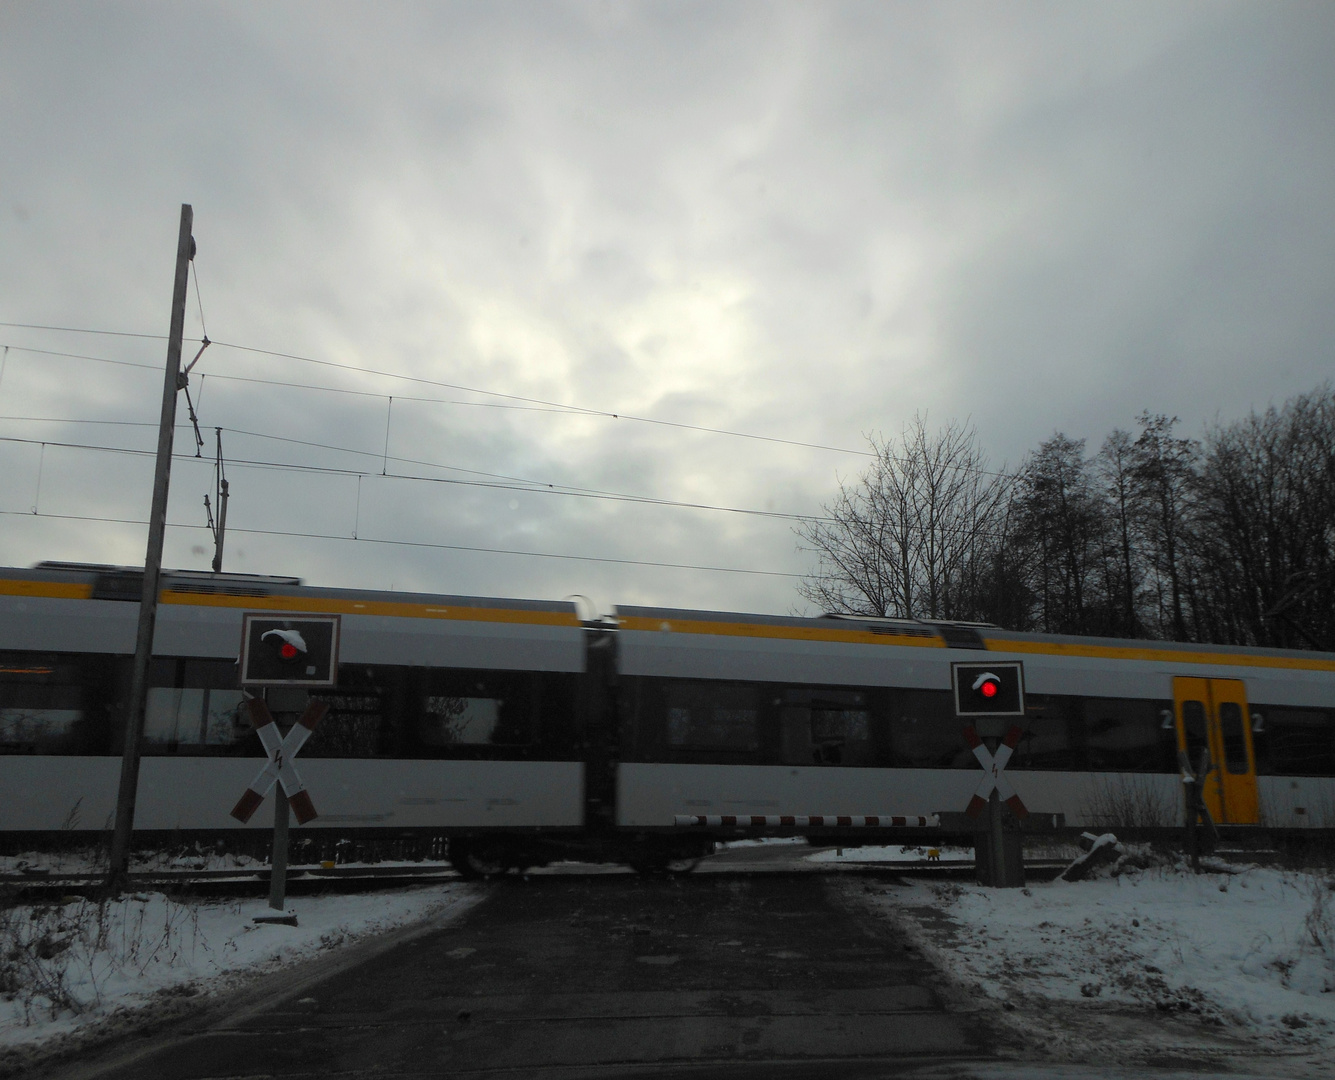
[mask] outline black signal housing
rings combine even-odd
[[[957,717],[1024,716],[1024,692],[1023,665],[1019,662],[993,662],[988,664],[962,663],[952,664],[952,680]]]
[[[297,615],[286,617],[269,613],[246,613],[243,617],[243,631],[240,680],[243,686],[284,686],[335,687],[337,682],[340,621],[338,615]]]

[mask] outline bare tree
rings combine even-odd
[[[797,529],[801,549],[818,555],[818,568],[798,588],[804,597],[829,612],[912,618],[971,618],[975,613],[977,568],[991,564],[1002,528],[1010,484],[1006,476],[990,472],[971,428],[952,422],[933,434],[918,414],[896,442],[868,438],[875,460],[854,484],[841,481],[838,496],[824,508],[827,517],[806,522]]]
[[[1100,481],[1109,519],[1107,592],[1111,621],[1110,632],[1119,636],[1142,637],[1143,629],[1138,612],[1138,598],[1143,572],[1137,547],[1133,480],[1134,456],[1131,436],[1119,427],[1107,436],[1095,460],[1096,473]]]
[[[1105,548],[1106,523],[1103,502],[1096,489],[1084,453],[1085,442],[1057,433],[1031,454],[1020,471],[1014,498],[1018,517],[1018,541],[1030,548],[1041,627],[1046,632],[1085,634],[1103,630],[1107,615],[1099,573]]]
[[[1145,412],[1138,419],[1142,432],[1132,446],[1134,503],[1146,546],[1158,598],[1159,620],[1164,636],[1180,641],[1195,640],[1188,628],[1188,615],[1196,614],[1191,601],[1193,586],[1188,544],[1196,466],[1201,451],[1196,440],[1176,438],[1172,432],[1179,418]]]
[[[1016,629],[1335,649],[1335,391],[1328,385],[1258,415],[1207,430],[1203,443],[1176,435],[1177,419],[1146,411],[1138,417],[1139,436],[1114,429],[1093,461],[1084,458],[1084,443],[1058,434],[1030,454],[1017,477],[990,472],[971,428],[953,423],[934,433],[916,416],[897,441],[870,440],[875,459],[856,482],[842,483],[825,516],[800,526],[801,547],[818,555],[818,566],[799,588],[803,596],[827,611],[922,618],[981,619]]]
[[[1291,647],[1335,648],[1335,462],[1335,394],[1328,385],[1263,413],[1208,432],[1200,484],[1201,560],[1208,573],[1208,604],[1216,637],[1230,642]]]

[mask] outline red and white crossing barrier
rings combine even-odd
[[[882,828],[901,827],[939,827],[939,818],[935,815],[920,816],[880,815],[852,816],[846,815],[679,815],[674,816],[674,825],[680,827],[793,827],[797,828],[852,827]]]

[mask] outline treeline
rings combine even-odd
[[[1208,428],[1199,440],[1182,435],[1178,419],[1144,412],[1132,430],[1114,429],[1093,454],[1084,442],[1057,432],[1029,454],[1017,470],[991,470],[972,430],[953,423],[933,434],[918,417],[898,441],[871,439],[875,460],[856,482],[844,483],[825,515],[798,528],[803,548],[818,555],[818,567],[799,588],[804,597],[826,611],[917,618],[986,621],[1013,629],[1070,634],[1335,650],[1335,391],[1328,385],[1259,414]]]

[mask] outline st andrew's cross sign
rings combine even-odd
[[[1008,805],[1016,816],[1023,819],[1030,813],[1003,772],[1024,732],[1020,725],[1012,725],[995,752],[988,751],[972,724],[964,729],[964,737],[974,755],[984,770],[984,775],[965,812],[971,817],[978,817],[987,806],[993,790]]]
[[[266,703],[260,698],[251,698],[246,702],[252,722],[268,757],[268,761],[231,811],[231,816],[246,824],[276,783],[281,784],[298,824],[305,824],[317,816],[311,799],[292,760],[329,709],[328,702],[311,701],[286,737],[282,736]]]

